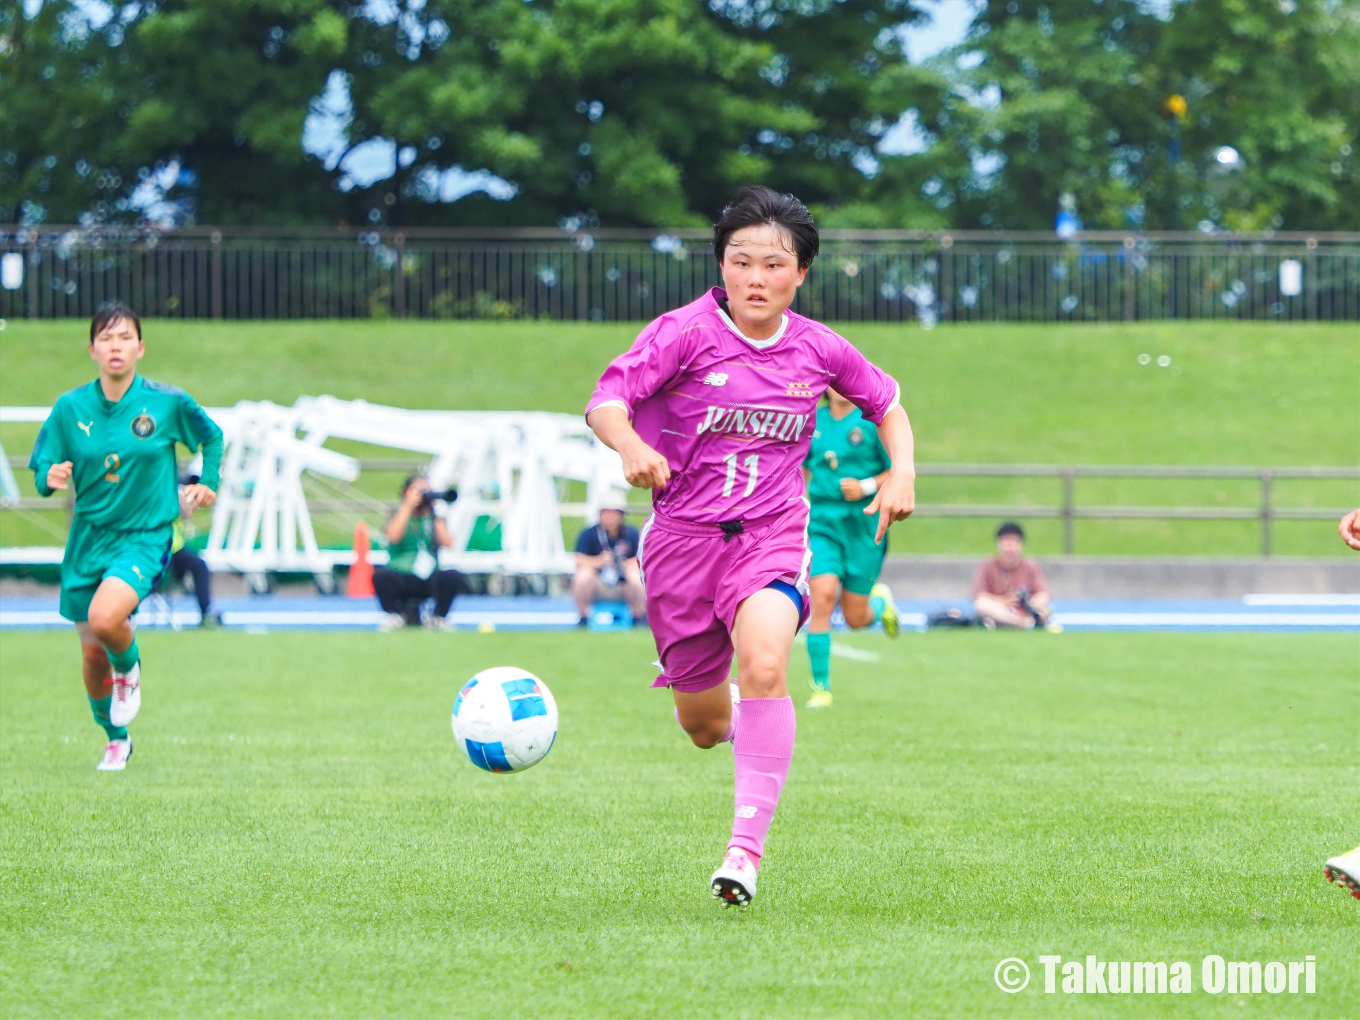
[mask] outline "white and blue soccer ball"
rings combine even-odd
[[[452,729],[459,748],[475,766],[491,772],[516,772],[528,769],[543,759],[552,747],[557,733],[558,713],[552,694],[542,680],[527,671],[512,667],[496,667],[476,673],[459,691],[452,710]]]

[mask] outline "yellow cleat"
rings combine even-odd
[[[900,633],[900,621],[893,594],[886,584],[878,581],[871,590],[870,597],[880,597],[884,603],[884,607],[880,615],[880,619],[885,633],[891,638],[896,638]]]
[[[827,708],[832,707],[832,694],[829,690],[819,689],[815,689],[813,694],[805,706],[810,709]]]

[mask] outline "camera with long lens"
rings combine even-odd
[[[441,491],[426,491],[422,493],[420,503],[421,507],[428,508],[438,501],[444,501],[448,503],[452,503],[457,500],[458,496],[457,490],[452,488]]]
[[[1037,624],[1042,625],[1046,622],[1046,616],[1036,608],[1031,601],[1030,596],[1030,592],[1026,589],[1021,589],[1016,596],[1019,608],[1033,617]]]

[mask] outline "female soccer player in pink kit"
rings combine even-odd
[[[809,447],[819,398],[830,385],[857,405],[877,429],[892,462],[890,475],[865,513],[879,517],[878,537],[914,510],[913,438],[897,384],[829,328],[788,310],[819,248],[818,233],[805,207],[795,198],[760,186],[739,190],[715,227],[714,246],[725,285],[653,321],[602,376],[585,413],[598,438],[620,454],[629,483],[654,490],[654,512],[641,531],[639,561],[647,594],[647,612],[663,671],[652,686],[672,688],[678,722],[699,748],[732,741],[735,761],[735,818],[726,856],[711,880],[712,893],[724,903],[746,906],[755,895],[757,867],[792,757],[796,725],[785,677],[794,637],[808,616],[808,512],[801,465]],[[727,684],[734,649],[737,657],[739,704]]]

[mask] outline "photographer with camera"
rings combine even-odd
[[[638,563],[639,543],[638,531],[625,523],[626,502],[622,494],[612,493],[603,501],[598,524],[582,529],[575,547],[577,569],[571,585],[581,627],[588,626],[591,607],[597,599],[611,597],[628,603],[637,624],[641,624],[645,615],[646,599]]]
[[[1050,624],[1051,601],[1046,580],[1037,563],[1023,556],[1024,532],[1018,524],[1006,521],[996,532],[997,557],[980,564],[976,574],[973,589],[974,605],[979,621],[987,626],[1000,626],[1027,629]]]
[[[402,486],[401,503],[383,528],[389,549],[389,564],[374,568],[373,585],[381,605],[388,616],[381,629],[390,631],[421,624],[420,606],[428,597],[435,600],[434,610],[423,621],[427,628],[437,630],[448,629],[447,616],[456,596],[464,590],[463,577],[457,570],[438,570],[438,549],[452,545],[452,537],[442,516],[436,511],[457,498],[457,491],[432,492],[428,479],[418,473],[407,478]]]

